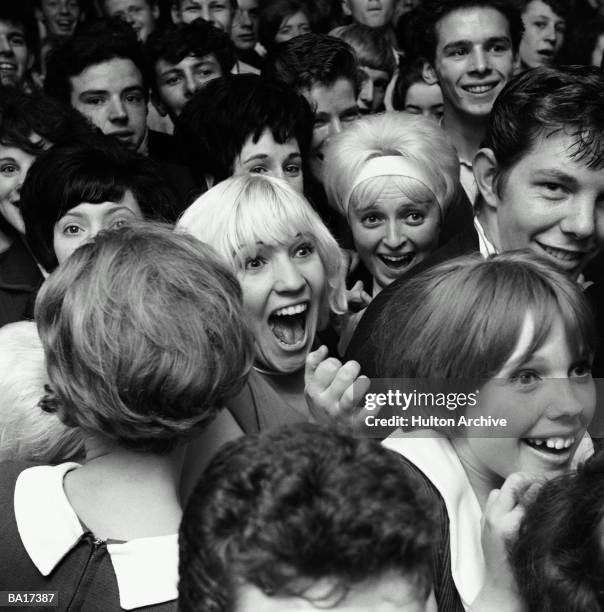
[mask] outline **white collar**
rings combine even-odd
[[[444,500],[449,519],[451,565],[452,577],[463,604],[466,609],[473,603],[483,585],[485,577],[485,565],[481,542],[481,524],[482,512],[477,499],[455,450],[448,439],[438,432],[423,430],[407,433],[397,430],[381,444],[403,455],[425,474],[434,485]]]
[[[484,228],[477,217],[475,215],[474,220],[474,226],[477,232],[479,240],[479,250],[482,256],[485,258],[498,254],[498,252],[496,248],[493,244],[487,237]]]
[[[70,462],[55,466],[38,466],[26,469],[19,476],[15,484],[14,507],[17,526],[23,545],[32,561],[44,576],[48,576],[63,558],[77,543],[85,532],[66,496],[63,487],[63,479],[67,472],[81,466],[77,463]],[[177,599],[178,569],[178,535],[135,539],[124,543],[110,543],[107,547],[116,577],[121,608],[129,610]]]

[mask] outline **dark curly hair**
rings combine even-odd
[[[604,452],[600,451],[574,473],[566,474],[544,484],[538,495],[527,511],[522,521],[516,542],[511,546],[510,555],[520,593],[530,612],[600,612],[604,607],[604,540],[602,536],[604,525]]]
[[[372,440],[355,439],[336,430],[305,424],[239,439],[225,446],[206,470],[188,502],[180,529],[180,569],[179,602],[181,612],[233,612],[239,585],[252,584],[269,596],[307,597],[307,589],[320,579],[333,579],[333,595],[343,598],[351,587],[391,572],[406,579],[415,588],[418,598],[427,598],[431,585],[430,559],[435,529],[433,508],[407,464],[396,454]]]

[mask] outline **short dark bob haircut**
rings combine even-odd
[[[308,20],[311,31],[315,31],[315,16],[308,0],[265,0],[261,4],[260,8],[259,27],[258,33],[259,41],[267,51],[271,51],[278,44],[275,40],[283,21],[300,12],[304,14]]]
[[[241,290],[239,284],[211,248],[192,237],[172,231],[172,227],[140,222],[101,233],[81,246],[46,280],[36,300],[35,317],[45,353],[50,385],[40,405],[47,411],[56,412],[66,425],[80,428],[86,433],[111,440],[130,450],[159,454],[170,451],[184,438],[201,430],[245,382],[253,360],[253,341],[244,323]]]
[[[299,424],[259,435],[247,436],[225,445],[204,473],[189,500],[183,516],[179,538],[180,558],[179,609],[183,612],[233,612],[236,608],[237,590],[244,585],[253,585],[271,597],[301,597],[313,602],[307,591],[317,581],[327,579],[333,582],[329,596],[345,597],[349,589],[392,573],[406,579],[415,590],[418,599],[427,599],[431,586],[431,553],[436,530],[433,503],[424,492],[416,474],[400,457],[374,440],[354,438],[334,430],[307,424]]]
[[[269,130],[280,145],[290,139],[297,140],[303,160],[307,158],[312,137],[313,117],[311,109],[306,99],[281,81],[263,78],[256,74],[231,75],[210,81],[190,100],[176,122],[174,135],[181,148],[181,152],[198,182],[205,175],[212,176],[216,184],[232,175],[235,161],[250,136],[256,142],[265,130]]]
[[[119,202],[127,191],[131,191],[145,218],[152,220],[173,220],[175,216],[173,194],[163,178],[161,168],[152,160],[139,154],[125,150],[122,146],[106,137],[98,136],[94,145],[73,145],[65,147],[55,147],[39,156],[31,167],[22,186],[20,204],[25,227],[27,242],[36,260],[48,271],[52,271],[58,264],[53,247],[53,230],[56,223],[71,209],[84,202],[95,204],[108,201]]]

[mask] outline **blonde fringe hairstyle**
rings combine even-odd
[[[3,326],[0,330],[0,434],[0,461],[9,460],[38,461],[48,463],[56,463],[84,456],[83,441],[79,430],[68,427],[61,422],[57,415],[44,412],[38,404],[45,394],[44,386],[49,382],[45,365],[44,351],[34,322],[24,321]]]
[[[396,111],[391,111],[362,118],[356,121],[348,128],[331,138],[325,157],[325,187],[330,205],[348,219],[350,206],[362,209],[374,203],[389,185],[399,188],[410,199],[420,201],[436,196],[443,218],[449,205],[459,191],[459,162],[456,152],[442,129],[426,118]],[[420,182],[411,177],[394,175],[378,176],[364,180],[351,190],[366,163],[372,158],[399,156],[417,166],[423,176],[428,176],[430,184],[423,188]]]
[[[294,235],[307,234],[314,238],[317,250],[326,272],[327,280],[327,302],[332,312],[339,314],[346,312],[347,308],[345,293],[343,258],[338,244],[325,225],[306,199],[292,188],[286,181],[272,177],[245,175],[230,178],[216,185],[197,199],[182,215],[176,225],[177,229],[185,231],[214,248],[232,268],[235,273],[242,271],[245,265],[243,247],[248,247],[245,253],[249,256],[249,247],[253,247],[259,242],[267,244],[283,244]]]

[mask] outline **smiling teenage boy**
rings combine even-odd
[[[513,74],[523,28],[519,12],[508,0],[426,0],[418,10],[415,28],[418,55],[427,59],[423,72],[423,77],[427,84],[439,84],[443,93],[444,111],[442,126],[457,150],[461,164],[461,182],[472,203],[476,195],[476,186],[472,172],[472,161],[483,140],[489,115],[496,98]]]

